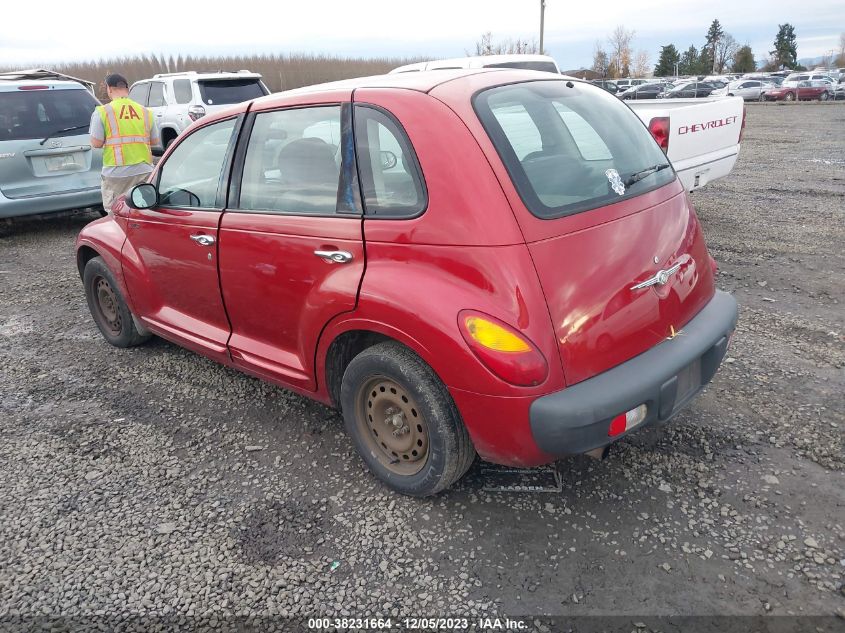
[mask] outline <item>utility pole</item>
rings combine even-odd
[[[545,0],[540,0],[540,27],[539,50],[540,54],[544,54],[544,20]]]

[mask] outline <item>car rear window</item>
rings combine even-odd
[[[239,103],[263,96],[267,93],[258,79],[246,79],[203,80],[198,82],[203,103],[207,105],[222,105]]]
[[[41,89],[37,90],[20,90],[9,92],[0,92],[0,140],[42,139],[48,136],[53,138],[57,137],[87,134],[92,113],[98,104],[92,95],[85,89],[64,89],[58,90]]]
[[[475,109],[528,209],[539,218],[550,219],[585,211],[644,193],[671,182],[676,177],[664,154],[636,115],[613,95],[586,83],[561,80],[528,82],[497,87],[480,92],[474,99]]]
[[[484,65],[485,68],[499,68],[520,69],[550,72],[557,74],[560,74],[554,63],[550,62],[536,61],[515,61],[513,62],[506,62],[487,64]]]

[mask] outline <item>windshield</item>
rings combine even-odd
[[[9,140],[38,139],[78,135],[85,132],[89,126],[92,113],[98,104],[92,95],[85,89],[64,89],[58,90],[41,89],[37,90],[20,90],[13,92],[0,92],[0,141]]]
[[[254,78],[242,79],[206,80],[198,82],[203,105],[225,105],[239,103],[263,96],[268,93],[258,78]]]
[[[644,193],[672,181],[675,176],[671,168],[653,169],[657,165],[668,164],[665,156],[637,116],[619,100],[605,91],[586,83],[561,80],[528,82],[492,88],[479,93],[474,100],[476,112],[494,144],[526,206],[537,217],[551,219],[595,208]],[[634,175],[652,169],[626,187],[624,183]]]

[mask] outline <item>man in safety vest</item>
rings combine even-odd
[[[107,76],[105,80],[106,90],[111,102],[106,105],[97,107],[92,115],[90,127],[91,146],[95,148],[103,148],[102,193],[104,209],[110,213],[114,201],[120,196],[127,193],[137,184],[144,181],[153,169],[151,145],[158,143],[158,134],[152,113],[146,108],[128,98],[128,82],[122,75],[115,73]]]

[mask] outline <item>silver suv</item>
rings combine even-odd
[[[46,71],[26,71],[0,74],[0,218],[39,214],[91,207],[102,208],[101,186],[102,150],[91,148],[89,130],[92,113],[99,103],[83,83]]]
[[[261,80],[261,75],[245,70],[235,72],[198,72],[194,71],[160,74],[133,84],[128,95],[131,99],[151,109],[155,117],[160,133],[161,144],[153,150],[163,150],[194,121],[209,113],[228,105],[238,103],[269,94],[269,90]]]

